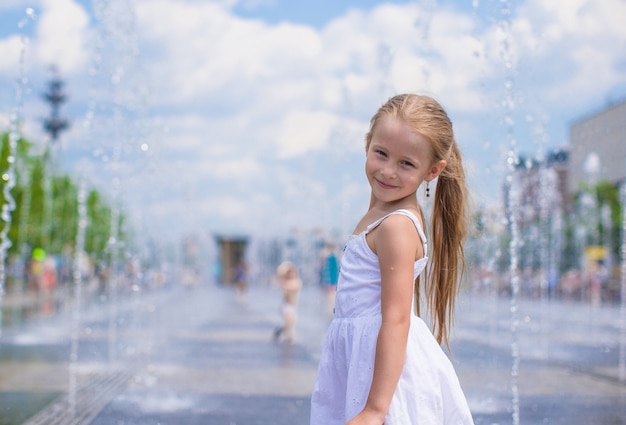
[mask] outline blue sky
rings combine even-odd
[[[283,0],[275,0],[277,1],[241,2],[234,7],[233,10],[239,17],[254,19],[260,19],[271,24],[276,24],[286,21],[305,25],[309,25],[320,28],[336,17],[344,14],[351,9],[369,9],[381,3],[380,1],[374,0],[366,0],[358,2],[354,1],[333,1],[329,0],[317,1],[307,1],[297,0],[293,1]],[[409,2],[405,1],[394,1],[388,3],[401,4],[405,4]]]
[[[182,233],[241,233],[271,235],[319,228],[347,234],[366,209],[369,193],[363,173],[363,138],[370,115],[388,96],[405,91],[432,94],[446,107],[454,123],[457,139],[464,155],[476,206],[498,208],[507,152],[511,144],[506,131],[512,129],[516,151],[527,156],[567,145],[570,123],[626,97],[626,4],[623,0],[545,2],[541,0],[394,1],[182,0],[4,0],[0,5],[0,130],[9,129],[9,115],[16,109],[15,82],[20,76],[20,53],[23,48],[24,96],[20,113],[24,135],[42,146],[46,141],[40,121],[48,112],[40,97],[54,64],[66,82],[69,98],[62,111],[73,124],[54,147],[54,159],[62,170],[79,176],[121,202],[139,231],[155,237],[174,237]],[[27,7],[33,7],[37,17],[18,29]],[[507,125],[506,96],[512,98],[511,124]],[[501,8],[508,3],[510,15]]]

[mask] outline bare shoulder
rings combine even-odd
[[[379,227],[379,234],[384,237],[386,236],[395,239],[411,239],[420,238],[416,230],[415,224],[411,218],[402,214],[393,214],[382,221]]]
[[[374,252],[380,251],[382,249],[386,252],[398,252],[403,253],[412,252],[416,250],[420,243],[420,239],[412,219],[406,215],[398,214],[392,214],[383,220],[373,233],[372,242],[371,246]]]

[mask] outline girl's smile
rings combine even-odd
[[[387,184],[381,181],[382,180],[375,179],[375,180],[378,184],[378,185],[384,189],[392,189],[396,187],[397,186]]]

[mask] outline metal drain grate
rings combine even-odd
[[[87,384],[77,390],[75,396],[75,402],[73,407],[68,394],[63,395],[27,421],[22,425],[87,425],[106,405],[121,389],[125,387],[132,375],[127,371],[117,371],[96,375],[93,379],[89,379]]]

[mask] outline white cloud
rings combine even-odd
[[[286,23],[275,26],[268,26],[259,21],[244,20],[231,15],[217,4],[210,3],[200,6],[162,0],[141,3],[138,8],[139,27],[148,49],[154,49],[159,63],[166,60],[167,66],[157,70],[157,78],[168,82],[171,88],[167,101],[194,102],[200,95],[209,97],[225,93],[227,88],[231,95],[245,101],[254,85],[258,91],[266,84],[270,85],[286,75],[294,76],[308,74],[320,50],[320,44],[316,33],[310,28]]]
[[[337,124],[337,117],[328,112],[322,111],[310,112],[297,111],[286,114],[283,118],[279,133],[276,140],[279,147],[278,154],[280,158],[286,158],[303,155],[314,149],[318,150],[326,147],[333,126]]]
[[[89,40],[88,29],[89,17],[83,8],[74,1],[70,0],[44,0],[37,24],[36,47],[36,53],[40,62],[45,65],[56,65],[63,74],[70,74],[83,71],[88,58],[88,52],[86,45]]]
[[[15,74],[16,76],[19,71],[20,56],[23,48],[22,42],[19,36],[11,36],[4,39],[0,39],[0,73]]]
[[[606,93],[614,86],[624,81],[624,69],[618,69],[619,61],[623,61],[623,53],[626,46],[626,28],[622,22],[622,17],[626,16],[626,3],[618,0],[610,0],[599,2],[588,0],[575,0],[557,4],[538,0],[531,0],[522,5],[514,21],[512,38],[519,50],[518,55],[528,64],[534,64],[534,82],[546,100],[557,102],[576,94],[575,102],[580,105],[588,103],[600,93]]]
[[[216,178],[228,181],[239,181],[252,182],[256,181],[263,176],[265,169],[255,158],[238,158],[236,159],[231,159],[218,162],[213,169],[209,170]]]

